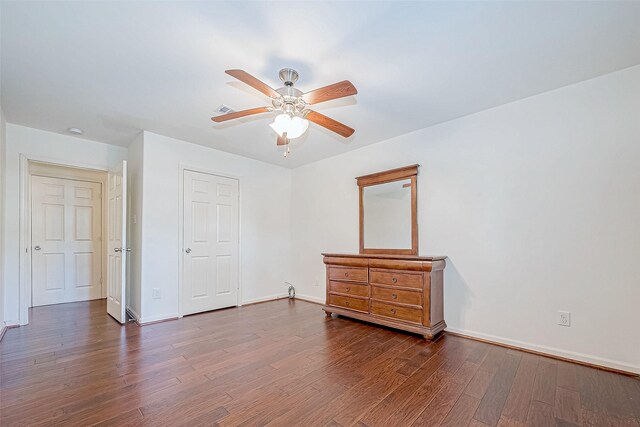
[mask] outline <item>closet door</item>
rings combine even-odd
[[[101,239],[102,217],[101,183],[36,176],[32,176],[32,305],[35,306],[98,299],[102,297],[102,248]]]
[[[239,180],[194,171],[184,170],[183,209],[184,219],[183,276],[182,308],[183,314],[189,314],[233,306],[237,305],[238,294],[239,220]]]

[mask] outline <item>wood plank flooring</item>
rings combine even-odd
[[[189,316],[180,320],[139,327],[132,323],[122,327],[106,315],[105,300],[34,308],[29,326],[9,330],[0,344],[0,425],[55,426],[59,425],[146,426],[202,425],[241,426],[492,426],[640,426],[640,380],[458,337],[445,335],[430,344],[419,337],[342,318],[326,319],[318,304],[285,300]]]

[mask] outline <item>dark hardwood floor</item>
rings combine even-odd
[[[160,425],[389,426],[640,426],[640,383],[637,379],[444,334],[431,344],[419,337],[341,318],[326,319],[319,305],[298,301],[279,301],[191,316],[184,319],[140,327],[133,324],[122,327],[106,315],[105,301],[58,305],[32,309],[30,326],[9,330],[0,344],[1,364],[0,424],[4,426],[25,425],[111,425],[115,426]]]

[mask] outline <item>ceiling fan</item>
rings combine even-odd
[[[274,89],[243,70],[234,69],[224,71],[229,75],[252,87],[271,98],[271,106],[261,107],[244,110],[213,117],[212,120],[217,123],[242,117],[269,112],[278,112],[278,115],[270,126],[278,135],[277,146],[286,145],[285,157],[289,151],[289,141],[299,137],[306,132],[310,121],[319,125],[344,137],[351,137],[355,130],[322,114],[308,108],[310,105],[357,94],[357,90],[352,83],[346,80],[305,93],[293,87],[299,77],[298,72],[290,68],[285,68],[279,71],[279,78],[285,85],[278,89]]]

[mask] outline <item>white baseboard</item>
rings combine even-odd
[[[13,321],[11,322],[0,322],[0,341],[1,341],[7,331],[12,328],[17,328],[21,326],[19,322]]]
[[[288,294],[284,293],[280,294],[278,294],[247,300],[243,300],[239,306],[253,304],[270,301],[288,297]]]
[[[562,358],[569,359],[589,364],[636,374],[640,374],[640,366],[632,365],[627,363],[566,350],[509,339],[493,335],[449,327],[447,327],[445,330],[461,335],[506,345]]]
[[[325,298],[318,297],[306,295],[296,294],[296,299],[299,299],[305,301],[324,305],[325,303]]]
[[[127,311],[133,316],[138,324],[141,325],[163,321],[177,319],[182,317],[178,313],[170,315],[166,315],[147,317],[142,317],[132,309],[129,307],[127,307]],[[283,298],[287,298],[289,294],[284,293],[280,294],[272,295],[249,300],[243,301],[240,306],[264,302],[277,300]]]
[[[138,317],[137,323],[142,326],[146,324],[155,323],[163,321],[174,320],[178,319],[181,316],[177,313],[173,314],[147,317],[146,318]]]
[[[288,298],[288,293],[284,293],[280,294],[243,301],[241,305],[246,305],[259,303],[277,300],[279,299]],[[304,301],[320,304],[324,304],[325,302],[324,298],[320,298],[312,296],[296,294],[295,298]]]

